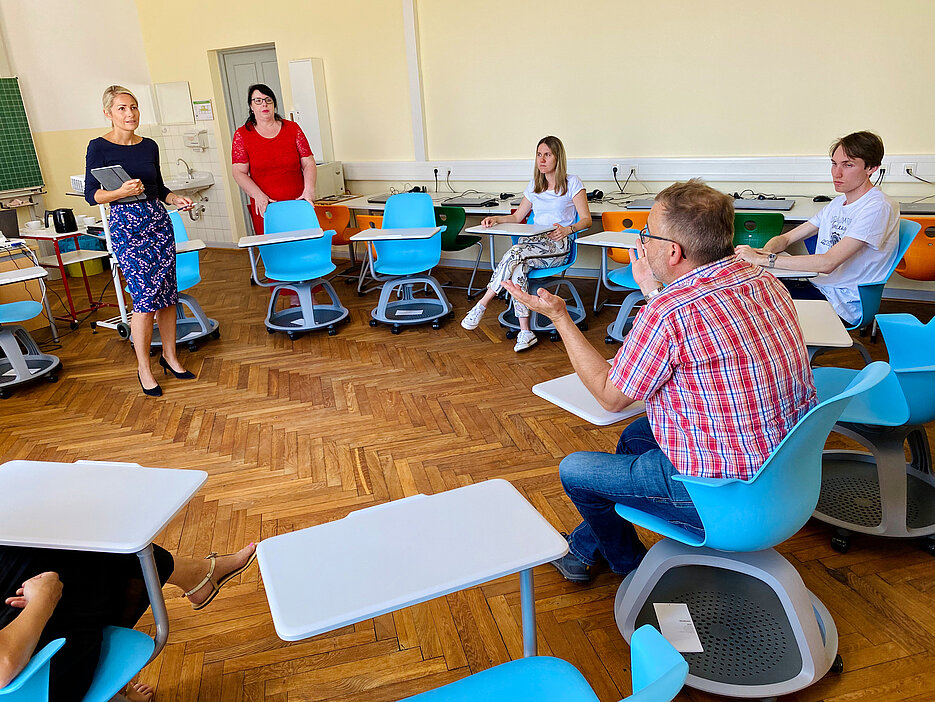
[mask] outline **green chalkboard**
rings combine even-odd
[[[17,78],[0,78],[0,192],[42,187],[44,185]]]

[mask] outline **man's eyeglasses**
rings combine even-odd
[[[671,239],[653,235],[649,231],[648,226],[642,229],[639,233],[640,243],[645,246],[647,239],[652,239],[671,242],[672,243],[680,243],[676,241]]]
[[[274,104],[274,99],[270,97],[262,97],[258,98],[252,98],[251,102],[255,105],[260,106],[265,104],[268,105]]]

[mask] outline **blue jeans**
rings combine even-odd
[[[638,537],[635,528],[616,513],[615,504],[619,503],[665,519],[698,535],[703,533],[702,523],[683,483],[671,479],[678,472],[660,448],[653,435],[647,418],[642,417],[629,425],[622,433],[615,454],[599,452],[576,452],[566,457],[560,464],[560,477],[564,488],[584,520],[573,532],[569,540],[570,551],[585,564],[593,565],[603,556],[613,572],[624,575],[637,568],[647,550]]]

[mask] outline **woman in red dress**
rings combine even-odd
[[[244,125],[236,130],[232,146],[232,164],[234,180],[250,197],[250,213],[256,235],[264,233],[263,218],[268,204],[275,201],[303,199],[313,203],[315,197],[316,179],[315,159],[305,136],[298,124],[284,119],[276,112],[277,100],[272,90],[264,84],[254,84],[248,90],[249,115]]]

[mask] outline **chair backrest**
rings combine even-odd
[[[909,409],[907,424],[920,425],[935,420],[935,318],[924,325],[911,314],[883,314],[876,317],[884,338],[889,355],[889,362],[898,380]]]
[[[935,217],[904,217],[903,219],[917,222],[922,229],[909,247],[894,271],[905,278],[930,281],[935,279]]]
[[[201,281],[200,271],[199,256],[197,251],[193,251],[176,255],[176,272],[179,290],[182,291],[191,287]],[[173,228],[175,243],[187,242],[189,239],[181,213],[177,211],[169,212]]]
[[[863,368],[844,391],[823,401],[803,416],[774,450],[753,478],[748,480],[695,478],[691,476],[676,476],[686,487],[703,523],[705,534],[704,545],[720,550],[746,552],[771,548],[794,534],[805,524],[817,505],[820,489],[822,451],[826,440],[837,420],[852,398],[875,387],[892,373],[888,363],[875,362]]]
[[[341,245],[349,243],[345,237],[345,233],[350,221],[350,208],[340,205],[313,205],[319,222],[322,227],[335,231],[332,241],[333,245]]]
[[[733,242],[734,246],[747,245],[756,248],[761,248],[772,238],[781,234],[785,220],[784,215],[779,212],[735,212],[734,221],[734,237]]]
[[[439,263],[441,252],[441,235],[436,235],[428,239],[373,242],[377,257],[377,272],[380,273],[380,266],[403,266],[412,273],[427,271]],[[399,193],[392,196],[387,200],[382,223],[382,229],[436,227],[434,207],[430,194],[424,193]]]
[[[632,635],[630,641],[632,695],[626,698],[626,702],[660,702],[672,700],[682,688],[688,675],[689,667],[682,655],[652,626],[647,624],[640,627]]]
[[[435,206],[435,223],[440,226],[444,226],[445,230],[442,233],[441,247],[443,251],[454,251],[459,250],[457,247],[457,240],[464,226],[466,218],[466,214],[464,208],[460,207],[446,206]]]
[[[326,262],[331,263],[331,243],[334,232],[329,229],[322,238],[262,246],[258,248],[268,278],[283,281],[296,281],[309,279],[308,272]],[[319,224],[314,208],[311,203],[304,200],[269,202],[264,219],[264,230],[266,234],[318,228]]]
[[[603,212],[602,217],[602,227],[604,231],[622,231],[630,229],[640,230],[646,226],[649,210],[635,210],[633,211],[623,211]],[[630,262],[629,250],[620,248],[610,248],[607,255],[616,262],[625,264]]]
[[[65,643],[64,637],[52,641],[34,655],[23,670],[7,685],[0,689],[0,698],[5,702],[47,702],[49,693],[49,675],[51,658]]]
[[[356,220],[360,229],[373,228],[382,228],[383,215],[368,215],[356,214]]]
[[[859,285],[858,289],[861,305],[861,319],[849,329],[861,329],[871,324],[880,307],[884,287],[920,230],[922,226],[917,222],[905,219],[899,219],[898,247],[890,269],[882,280]]]

